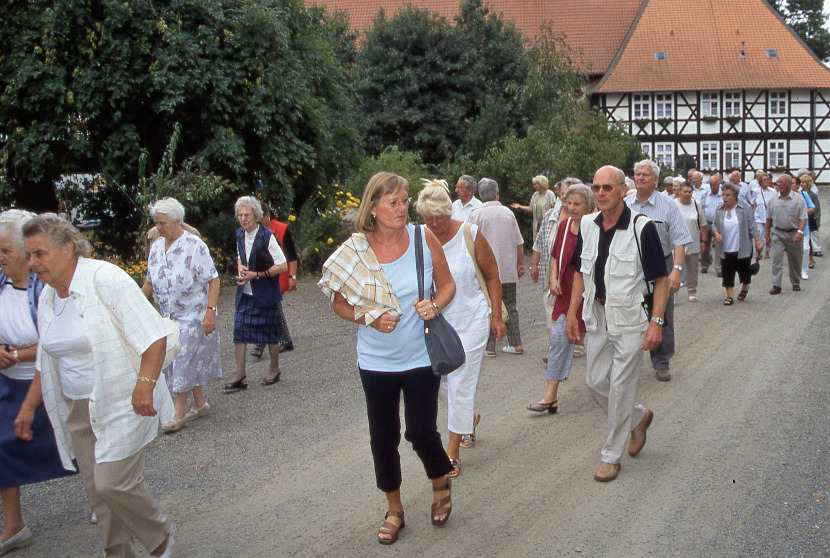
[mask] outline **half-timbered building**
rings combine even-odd
[[[742,170],[746,179],[758,168],[776,172],[806,168],[817,171],[820,182],[830,182],[830,72],[765,0],[524,0],[488,0],[486,6],[517,26],[525,37],[535,38],[545,21],[564,34],[569,45],[580,51],[588,77],[587,90],[591,104],[601,109],[611,121],[622,122],[650,156],[661,164],[672,166],[682,156],[693,159],[694,165],[704,171]],[[348,14],[353,29],[368,29],[381,7],[389,17],[408,3],[450,18],[457,14],[460,0],[308,0]]]

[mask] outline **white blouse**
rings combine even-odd
[[[41,344],[44,351],[56,360],[62,389],[64,396],[73,400],[89,399],[93,391],[95,380],[94,362],[91,345],[85,331],[76,302],[71,297],[59,298],[56,293],[53,301],[55,313],[51,324],[44,334]]]
[[[14,288],[11,284],[5,284],[0,291],[0,342],[19,348],[28,347],[38,343],[38,333],[33,322],[28,304],[28,297],[27,290]],[[6,377],[17,380],[30,380],[34,377],[35,369],[35,362],[22,362],[1,371]]]

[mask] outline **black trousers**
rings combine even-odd
[[[392,492],[398,490],[401,484],[401,467],[398,449],[401,440],[400,405],[400,393],[404,395],[404,415],[406,424],[405,439],[409,441],[423,464],[428,478],[437,479],[449,473],[452,468],[441,441],[437,427],[438,393],[441,378],[435,376],[429,366],[402,372],[377,372],[359,369],[366,399],[370,437],[376,477],[377,487],[384,492]]]
[[[743,284],[751,284],[751,273],[750,269],[752,257],[738,259],[738,252],[725,252],[724,256],[721,260],[722,272],[722,287],[735,287],[735,275],[737,271],[739,281]]]

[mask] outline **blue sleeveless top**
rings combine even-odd
[[[365,370],[384,372],[401,372],[417,368],[431,366],[424,339],[423,321],[417,313],[413,305],[414,301],[418,299],[418,287],[414,243],[414,226],[408,223],[406,230],[409,236],[409,245],[405,253],[394,262],[380,264],[397,297],[403,313],[395,329],[390,333],[382,333],[369,326],[359,327],[357,343],[358,366]],[[433,269],[431,254],[427,246],[425,233],[422,228],[421,238],[423,246],[425,279],[424,283],[425,297],[429,297],[433,282],[432,273]]]

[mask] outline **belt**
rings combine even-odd
[[[787,229],[773,226],[774,229],[784,232],[789,233],[795,232],[797,229],[798,228],[791,228]]]

